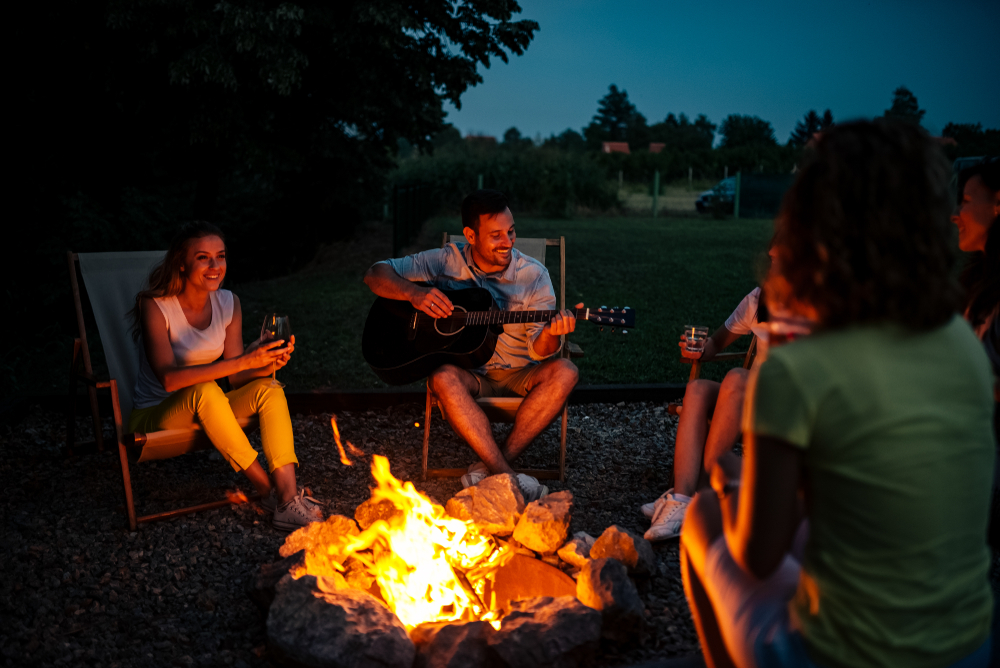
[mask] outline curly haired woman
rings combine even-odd
[[[817,324],[812,335],[771,349],[751,379],[744,418],[744,460],[725,456],[711,472],[711,489],[699,493],[689,508],[681,538],[683,581],[708,664],[714,666],[836,666],[985,667],[990,662],[992,597],[988,576],[990,558],[985,538],[994,462],[992,375],[987,357],[968,323],[957,314],[961,301],[949,231],[949,168],[938,148],[920,128],[878,120],[840,125],[824,135],[785,199],[777,224],[784,240],[765,291],[771,306],[807,315]]]

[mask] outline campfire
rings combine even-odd
[[[435,504],[418,492],[410,482],[402,483],[391,474],[388,459],[375,455],[372,462],[372,474],[377,484],[369,502],[376,507],[391,505],[388,519],[377,519],[360,533],[351,532],[351,524],[335,521],[336,526],[346,526],[346,533],[305,553],[305,563],[292,574],[297,578],[306,575],[332,578],[336,586],[349,586],[373,582],[378,588],[365,588],[379,596],[409,631],[424,622],[485,620],[499,628],[496,613],[481,602],[488,580],[514,553],[508,545],[500,545],[491,535],[480,533],[473,521],[450,518],[440,505]]]
[[[392,475],[388,459],[374,454],[370,465],[375,484],[370,499],[357,507],[354,518],[335,515],[290,534],[279,551],[284,560],[263,567],[250,586],[249,594],[268,615],[268,642],[278,662],[290,665],[354,665],[359,655],[369,656],[374,665],[412,667],[416,656],[419,665],[575,665],[601,639],[630,642],[643,632],[644,609],[632,578],[652,575],[657,565],[648,541],[614,525],[596,539],[584,533],[568,536],[573,497],[570,491],[557,492],[526,505],[513,475],[494,475],[458,493],[443,507]],[[335,440],[344,465],[352,465],[333,420]],[[348,442],[347,449],[358,458],[366,454]]]

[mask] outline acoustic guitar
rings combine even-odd
[[[453,315],[442,318],[433,318],[416,309],[407,301],[392,300],[379,297],[372,306],[365,324],[362,343],[363,356],[379,378],[392,386],[411,383],[427,376],[442,364],[452,364],[468,369],[480,367],[490,360],[504,324],[547,323],[559,310],[526,310],[518,311],[500,310],[489,291],[482,287],[441,291],[454,303]],[[587,321],[627,333],[627,328],[635,327],[635,315],[633,309],[603,306],[599,308],[572,309],[578,321]]]

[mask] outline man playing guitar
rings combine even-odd
[[[487,365],[470,371],[448,363],[439,367],[428,376],[429,388],[443,405],[450,424],[482,460],[471,465],[461,481],[466,488],[493,474],[514,473],[511,464],[560,411],[578,379],[578,370],[572,362],[556,355],[562,350],[564,336],[575,330],[576,318],[570,310],[563,310],[546,323],[507,324]],[[408,301],[418,310],[434,318],[450,317],[455,307],[442,291],[481,286],[489,291],[503,310],[555,310],[556,300],[548,272],[542,264],[512,248],[516,237],[514,220],[504,195],[498,191],[480,189],[467,196],[462,203],[463,233],[467,243],[448,243],[445,247],[376,263],[365,273],[364,282],[379,297]],[[517,413],[514,426],[502,448],[495,442],[488,418],[474,400],[479,397],[525,396]],[[516,474],[527,502],[546,496],[549,490],[530,475]],[[431,287],[420,286],[414,282],[427,282]]]

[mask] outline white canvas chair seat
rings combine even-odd
[[[539,261],[544,265],[547,247],[554,246],[560,248],[560,275],[559,308],[565,310],[565,236],[554,239],[517,237],[514,246],[518,251]],[[422,466],[423,479],[438,477],[459,477],[465,473],[467,469],[428,468],[430,432],[433,406],[438,406],[443,420],[447,420],[444,408],[437,400],[428,387],[426,393]],[[524,399],[520,397],[489,397],[476,399],[477,404],[492,422],[513,423],[517,412]],[[516,469],[520,473],[525,473],[539,479],[554,479],[565,480],[565,460],[568,413],[565,404],[561,412],[560,457],[558,469]],[[568,358],[583,357],[583,352],[580,347],[568,341],[564,341],[562,356]],[[465,242],[465,236],[444,233],[442,239],[442,247],[451,242]]]
[[[74,443],[76,382],[81,380],[87,384],[97,447],[103,451],[103,439],[96,390],[110,389],[130,529],[135,530],[138,523],[226,505],[230,500],[214,502],[136,518],[128,462],[138,463],[170,458],[213,446],[198,424],[191,429],[167,430],[149,433],[125,433],[133,403],[134,386],[138,376],[140,355],[145,354],[131,336],[128,314],[134,305],[136,295],[146,287],[149,273],[165,256],[165,251],[139,251],[141,252],[67,253],[79,336],[75,338],[70,388],[70,407],[67,422],[67,451],[82,444]],[[109,380],[100,382],[93,375],[77,275],[78,264],[101,338],[109,371]],[[249,430],[258,428],[257,418],[239,420],[241,428]],[[81,373],[78,368],[81,360],[85,369]]]

